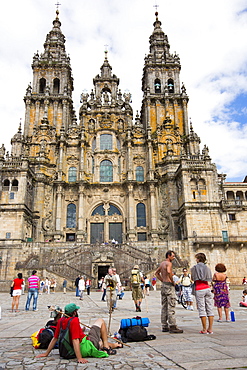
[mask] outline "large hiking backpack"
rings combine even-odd
[[[38,348],[43,349],[47,349],[50,343],[54,336],[54,329],[50,327],[51,328],[44,328],[40,329],[40,330],[37,336],[37,339],[40,344]]]
[[[134,268],[131,272],[131,285],[134,286],[139,286],[141,281],[140,277],[140,273],[139,270],[135,269]]]
[[[60,331],[58,341],[58,345],[60,357],[67,359],[75,358],[76,356],[73,347],[70,343],[69,331],[70,323],[73,318],[71,318],[68,322],[67,327],[64,329],[62,329],[62,321],[61,319],[60,326]]]

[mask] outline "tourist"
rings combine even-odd
[[[13,297],[12,304],[12,311],[13,313],[15,308],[15,312],[19,312],[19,303],[20,297],[22,293],[23,278],[22,273],[18,273],[17,276],[18,277],[14,279],[11,286],[13,288],[12,297]]]
[[[114,307],[116,299],[116,287],[118,282],[116,277],[117,276],[113,275],[112,267],[108,269],[108,274],[106,275],[104,279],[104,283],[106,284],[106,296],[107,306],[109,310],[110,314],[114,309]]]
[[[195,256],[197,264],[191,268],[191,275],[195,285],[195,296],[200,319],[201,319],[202,327],[201,334],[213,334],[212,328],[213,324],[214,317],[213,304],[213,296],[211,290],[210,284],[212,280],[212,275],[210,269],[206,265],[206,257],[204,253],[197,253]],[[207,324],[207,317],[208,319],[208,327]]]
[[[118,293],[121,287],[121,283],[119,275],[116,272],[116,268],[112,268],[112,272],[114,276],[115,276],[117,280],[116,291],[116,298],[118,297]],[[117,303],[117,299],[116,299],[114,304],[113,307],[115,309],[116,309]]]
[[[193,310],[193,306],[192,289],[192,284],[193,282],[189,273],[188,272],[187,268],[183,268],[183,276],[182,274],[179,280],[179,284],[180,284],[182,288],[182,292],[184,297],[184,299],[187,305],[187,309],[189,310]]]
[[[54,347],[59,337],[60,328],[64,329],[67,327],[69,320],[71,320],[69,329],[70,333],[70,345],[73,346],[76,358],[78,363],[86,363],[89,361],[82,357],[90,356],[91,357],[108,357],[108,355],[112,355],[116,354],[116,348],[121,348],[123,345],[116,343],[109,343],[108,341],[106,325],[103,319],[97,319],[93,326],[91,328],[87,336],[85,334],[80,326],[80,322],[78,316],[78,311],[80,307],[75,305],[74,303],[69,303],[71,304],[66,305],[64,309],[66,317],[62,317],[58,322],[54,336],[46,352],[38,355],[37,358],[47,357],[51,351]]]
[[[230,305],[229,296],[229,292],[228,287],[226,281],[227,277],[225,273],[226,271],[226,267],[223,263],[218,263],[215,267],[215,271],[216,271],[213,276],[213,284],[214,302],[214,306],[218,308],[217,309],[219,317],[217,321],[222,323],[222,306],[224,309],[225,315],[227,323],[228,322],[230,322],[229,309]]]
[[[79,290],[80,298],[78,299],[83,300],[83,295],[85,288],[85,281],[83,276],[80,277],[82,278],[80,278],[78,286]]]
[[[150,282],[149,277],[148,279],[146,275],[144,278],[144,286],[145,284],[144,293],[145,295],[149,296]]]
[[[247,307],[247,289],[246,289],[242,291],[244,292],[243,293],[242,300],[239,304],[240,307]]]
[[[51,282],[48,277],[46,277],[45,282],[45,292],[48,294],[50,294],[50,288]]]
[[[152,278],[152,282],[151,283],[154,291],[156,291],[157,278],[154,276]]]
[[[138,264],[137,266],[136,264],[131,272],[130,282],[132,291],[132,298],[135,304],[136,310],[136,312],[141,312],[141,306],[143,295],[141,284],[142,282],[144,285],[144,281],[143,274],[140,272]]]
[[[28,292],[26,304],[25,309],[27,311],[29,310],[30,306],[31,299],[33,298],[33,311],[38,311],[37,307],[37,303],[39,291],[39,284],[40,280],[38,276],[36,275],[37,271],[33,269],[32,274],[28,279]]]
[[[41,296],[44,290],[45,284],[45,283],[43,279],[40,281],[40,286],[39,293]]]
[[[247,284],[247,280],[245,276],[242,281],[242,285],[246,285]]]
[[[86,280],[86,284],[85,282],[86,285],[87,295],[90,295],[91,285],[92,282],[91,281],[88,277]]]
[[[161,311],[161,316],[162,332],[179,333],[183,333],[183,330],[178,328],[176,324],[175,311],[176,300],[175,293],[175,284],[173,280],[172,262],[175,257],[175,253],[170,250],[166,252],[166,260],[162,262],[157,270],[156,269],[155,276],[162,282],[161,291],[161,302],[162,306]]]
[[[62,285],[63,289],[63,293],[66,294],[67,285],[67,281],[65,278]]]
[[[79,291],[79,285],[80,275],[78,275],[78,276],[75,280],[76,293],[76,297],[79,297],[80,296]]]
[[[105,301],[106,293],[106,284],[103,279],[102,288],[101,289],[103,293],[101,299],[103,301]]]

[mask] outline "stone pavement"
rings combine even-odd
[[[113,369],[134,370],[150,369],[154,370],[163,369],[171,370],[180,369],[195,370],[211,369],[240,369],[247,368],[247,347],[246,332],[247,308],[239,308],[238,303],[242,295],[242,290],[231,290],[231,299],[237,322],[225,323],[218,323],[215,315],[214,334],[210,335],[198,334],[201,328],[197,311],[188,311],[178,304],[176,311],[178,326],[184,329],[184,334],[162,333],[160,323],[160,291],[151,291],[150,296],[143,302],[141,316],[150,318],[151,323],[148,329],[149,334],[156,334],[156,340],[136,343],[130,343],[131,348],[125,347],[117,351],[117,355],[104,359],[88,358],[89,364],[77,364],[76,359],[70,360],[59,359],[58,350],[53,350],[49,357],[37,359],[35,357],[41,350],[36,350],[32,347],[30,336],[33,332],[44,326],[49,318],[48,305],[60,304],[63,308],[67,303],[73,302],[80,306],[79,316],[82,323],[92,325],[96,318],[103,317],[108,324],[108,317],[106,303],[101,301],[101,292],[93,292],[81,301],[71,292],[40,295],[38,301],[38,312],[24,312],[26,295],[21,296],[19,313],[10,312],[11,299],[8,293],[0,293],[0,299],[2,310],[2,318],[0,322],[0,370],[5,369],[22,370],[26,369],[35,370],[48,369],[53,370],[68,369],[66,370],[85,369],[92,370],[96,369],[109,370]],[[126,292],[123,300],[119,300],[117,309],[113,314],[111,325],[112,334],[119,329],[119,323],[122,318],[130,318],[136,315],[130,292]]]

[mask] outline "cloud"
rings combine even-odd
[[[200,135],[202,143],[209,147],[211,157],[221,171],[227,172],[229,180],[242,180],[246,173],[246,150],[247,134],[245,125],[237,112],[246,112],[246,101],[244,97],[247,92],[247,37],[247,13],[245,0],[209,0],[205,2],[194,0],[167,0],[160,3],[158,9],[163,30],[168,36],[172,54],[175,50],[180,57],[182,67],[180,81],[185,84],[189,98],[189,114],[192,118],[194,129]],[[154,13],[154,0],[63,0],[59,16],[62,23],[62,30],[66,38],[66,51],[70,55],[75,87],[73,98],[78,115],[80,95],[85,88],[89,91],[93,88],[93,79],[99,72],[104,59],[104,45],[108,44],[108,56],[114,72],[120,79],[120,87],[124,92],[127,88],[132,94],[133,110],[140,110],[142,97],[141,82],[145,54],[149,53],[149,37],[153,31]],[[23,99],[27,85],[32,79],[31,59],[37,50],[42,51],[46,35],[51,29],[55,14],[54,0],[13,0],[3,3],[0,18],[0,75],[1,87],[0,112],[1,140],[10,149],[9,141],[17,131],[20,117],[24,118],[25,110]]]

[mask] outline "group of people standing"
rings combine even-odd
[[[86,278],[82,275],[78,275],[78,276],[75,280],[76,293],[76,297],[79,297],[80,300],[83,300],[83,295],[86,288],[87,294],[88,295],[90,295],[90,293],[92,282],[89,278],[85,279]]]
[[[187,268],[183,270],[183,275],[180,280],[188,305],[193,307],[190,302],[193,302],[190,296],[192,292],[195,297],[196,303],[202,326],[201,334],[213,334],[214,306],[217,307],[219,317],[217,321],[222,323],[222,308],[224,308],[226,318],[226,322],[230,322],[229,309],[230,305],[229,294],[229,289],[227,283],[226,269],[225,265],[220,263],[215,266],[215,272],[213,276],[210,269],[206,264],[206,257],[204,253],[198,253],[195,255],[196,265],[191,268],[191,278],[188,274]],[[175,253],[171,250],[166,253],[166,259],[160,265],[155,274],[162,284],[161,289],[161,300],[162,304],[161,315],[162,332],[179,333],[183,333],[183,330],[178,328],[176,324],[175,311],[176,300],[175,291],[175,283],[173,279],[172,262],[175,258]]]

